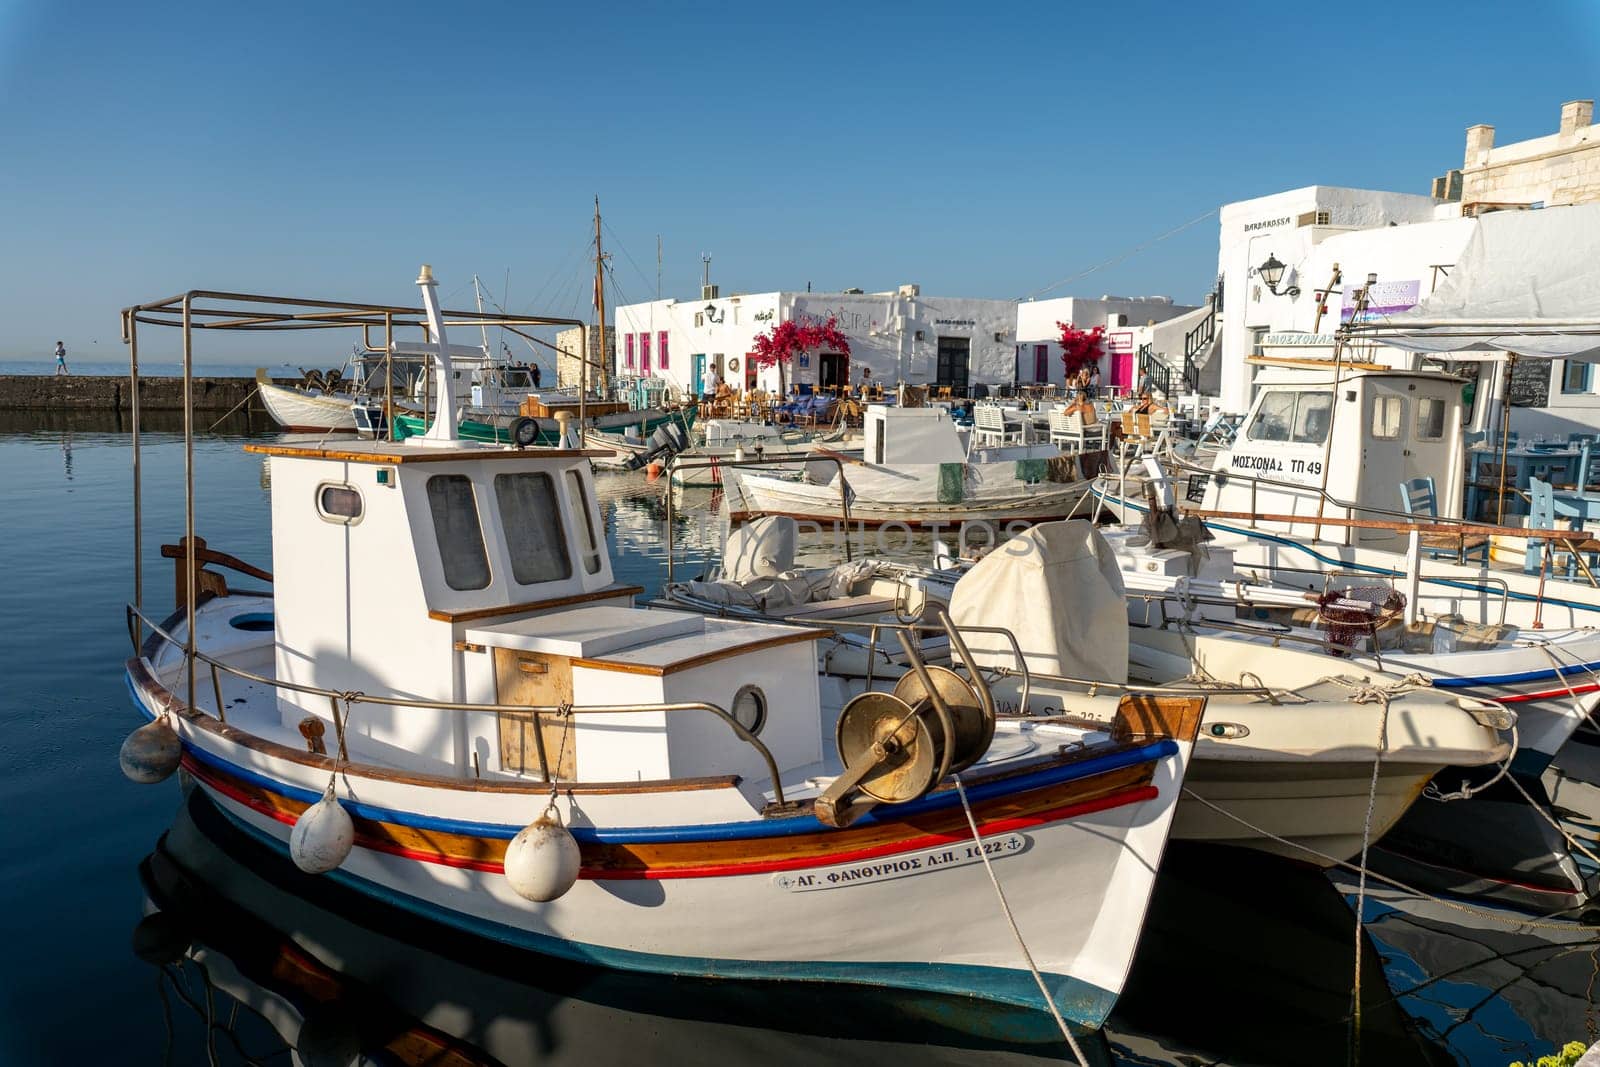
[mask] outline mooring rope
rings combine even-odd
[[[1369,878],[1421,900],[1425,900],[1476,917],[1503,924],[1514,929],[1544,929],[1572,931],[1581,925],[1571,920],[1556,920],[1561,911],[1539,916],[1512,916],[1450,900],[1424,891],[1378,872],[1368,871]],[[1195,792],[1186,784],[1184,795],[1260,836],[1322,860],[1330,867],[1337,867],[1352,873],[1358,873],[1357,865],[1322,852],[1303,843],[1280,836],[1218,805]]]
[[[979,855],[994,889],[1003,914],[1009,925],[1029,969],[1044,999],[1046,1005],[1070,1049],[1078,1067],[1087,1067],[1086,1060],[1071,1031],[1070,1026],[1059,1012],[1018,926],[986,851],[960,775],[952,775]]]

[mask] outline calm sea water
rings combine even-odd
[[[178,785],[135,787],[117,772],[116,748],[135,722],[121,672],[129,648],[122,608],[133,590],[128,438],[93,418],[0,415],[0,527],[7,565],[0,589],[5,639],[0,648],[0,800],[10,815],[6,849],[0,855],[0,936],[9,964],[0,999],[0,1063],[291,1063],[291,1045],[305,1063],[391,1062],[461,1063],[862,1062],[912,1056],[923,1062],[1018,1062],[1062,1058],[1044,1016],[979,1008],[962,1000],[791,985],[773,987],[639,978],[513,955],[345,897],[229,832],[208,804],[183,801]],[[1310,869],[1255,853],[1177,846],[1169,851],[1130,984],[1106,1033],[1086,1043],[1095,1061],[1134,1064],[1346,1064],[1354,930],[1347,888]],[[1519,934],[1446,908],[1383,898],[1369,902],[1360,1061],[1498,1066],[1546,1053],[1567,1040],[1596,1040],[1593,1004],[1600,953],[1589,929]],[[267,490],[262,458],[241,452],[242,423],[196,444],[198,531],[213,546],[270,566]],[[608,534],[619,576],[653,589],[661,583],[663,506],[656,489],[632,477],[601,477]],[[146,598],[154,606],[171,603],[172,567],[158,548],[182,535],[182,438],[158,432],[145,438]],[[695,570],[715,530],[690,516],[673,533]]]

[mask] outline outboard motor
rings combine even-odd
[[[682,426],[676,423],[667,422],[661,425],[651,434],[646,449],[628,460],[624,467],[629,470],[636,470],[658,460],[669,459],[687,449],[689,444],[688,437]]]

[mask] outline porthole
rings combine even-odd
[[[741,687],[735,694],[729,710],[735,720],[752,734],[758,735],[764,726],[767,715],[767,698],[758,686],[752,684]]]
[[[352,525],[360,521],[364,510],[363,500],[358,490],[351,486],[343,484],[326,483],[318,487],[316,502],[318,513],[324,520],[339,524]]]

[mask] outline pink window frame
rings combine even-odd
[[[645,375],[651,374],[651,338],[648,332],[639,334],[640,352],[640,374]]]
[[[662,370],[668,369],[669,363],[669,344],[667,331],[663,330],[657,333],[657,355],[658,367]]]

